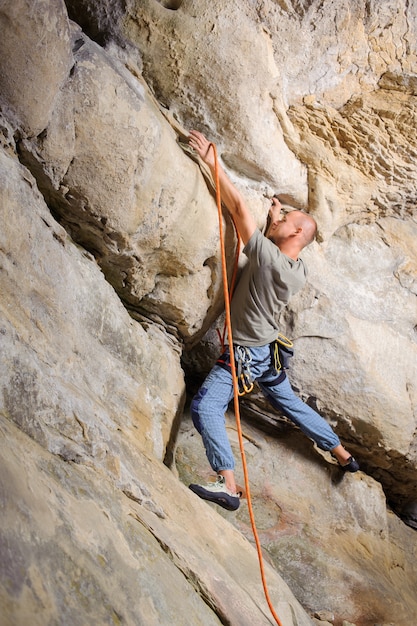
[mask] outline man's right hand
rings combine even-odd
[[[276,196],[273,196],[271,202],[271,206],[269,211],[269,215],[272,221],[278,219],[279,219],[280,214],[281,212],[282,206],[279,200]]]

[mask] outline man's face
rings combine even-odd
[[[295,212],[290,212],[287,214],[281,213],[279,220],[275,227],[274,234],[274,239],[277,244],[281,241],[285,240],[289,237],[294,234],[295,227],[294,222]]]

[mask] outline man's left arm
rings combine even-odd
[[[243,243],[247,243],[257,228],[257,225],[242,195],[228,177],[219,163],[218,169],[220,192],[222,200],[232,217]],[[192,130],[189,137],[189,144],[198,153],[201,158],[209,167],[214,179],[215,171],[215,166],[214,151],[210,143],[202,133]]]

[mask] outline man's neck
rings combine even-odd
[[[278,244],[274,241],[273,237],[268,237],[280,250],[283,254],[296,261],[298,260],[300,251],[299,246],[296,246],[289,242],[282,242]]]

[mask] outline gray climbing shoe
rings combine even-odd
[[[359,463],[357,462],[353,456],[350,456],[347,463],[341,466],[344,471],[353,473],[359,470],[360,468]]]
[[[219,475],[216,481],[205,485],[191,484],[189,486],[190,490],[192,491],[201,498],[211,502],[213,502],[230,511],[234,511],[238,509],[240,505],[240,501],[241,493],[233,493],[226,488],[224,477]]]

